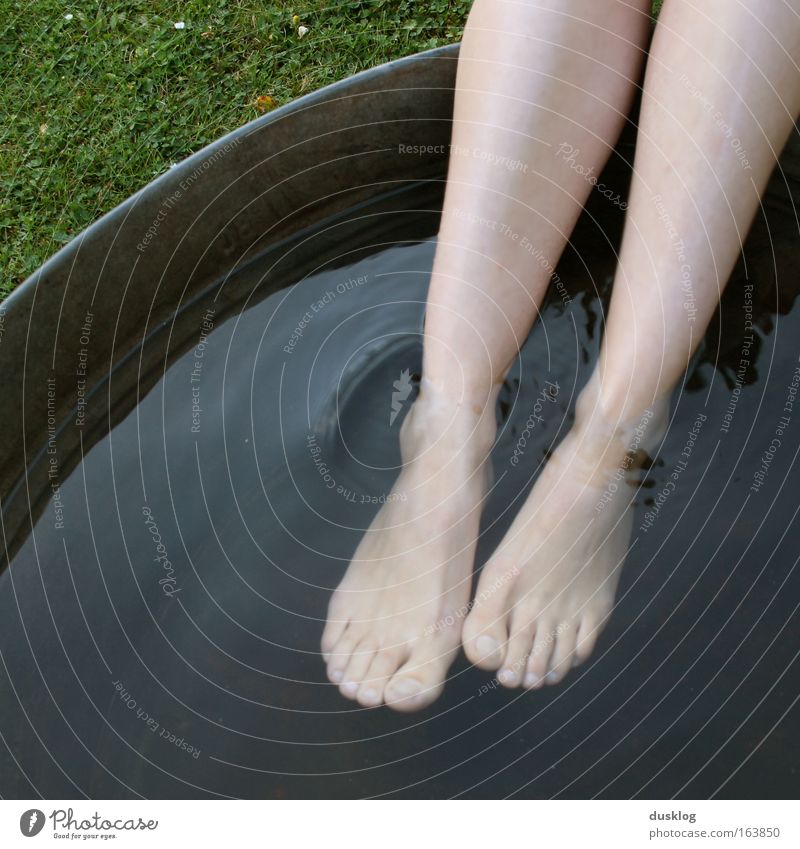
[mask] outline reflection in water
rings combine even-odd
[[[800,684],[796,655],[798,580],[794,570],[796,455],[800,441],[800,408],[785,410],[797,365],[800,312],[794,305],[797,257],[788,218],[777,215],[756,225],[747,254],[676,398],[670,431],[637,499],[636,531],[615,614],[591,662],[558,688],[531,694],[503,691],[461,659],[452,670],[445,696],[423,714],[408,716],[353,706],[327,683],[317,648],[328,600],[363,532],[389,491],[400,462],[397,435],[420,374],[423,307],[435,243],[435,210],[398,218],[389,238],[384,217],[358,219],[364,249],[346,255],[347,232],[331,228],[304,239],[306,275],[295,285],[231,307],[216,289],[195,311],[195,338],[125,419],[89,449],[59,488],[63,524],[48,501],[0,582],[4,695],[0,708],[6,795],[90,796],[452,796],[673,796],[787,796],[794,765],[784,717]],[[620,226],[617,210],[595,199],[558,271],[566,293],[555,292],[500,394],[492,496],[484,517],[478,559],[481,563],[504,533],[548,453],[570,424],[574,401],[597,356]],[[276,271],[272,256],[247,270],[255,290]],[[530,413],[552,382],[560,387],[531,428]],[[109,396],[135,392],[111,381]]]

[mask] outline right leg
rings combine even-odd
[[[489,669],[499,669],[498,680],[510,686],[560,682],[574,662],[586,659],[611,611],[631,532],[633,487],[626,485],[630,446],[657,445],[667,400],[703,335],[732,270],[770,174],[800,109],[800,0],[765,3],[760,0],[666,0],[648,59],[630,202],[599,363],[577,404],[575,425],[553,453],[509,531],[483,570],[481,584],[503,587],[503,592],[479,593],[464,629],[464,646],[469,658]]]
[[[452,145],[445,200],[426,313],[422,388],[400,432],[404,465],[389,502],[378,512],[332,600],[322,643],[330,680],[363,705],[387,704],[403,711],[423,707],[437,697],[460,645],[461,624],[467,608],[488,456],[495,436],[494,404],[500,383],[529,332],[555,265],[593,185],[585,174],[599,172],[614,145],[630,106],[649,31],[649,0],[540,0],[536,2],[475,1],[466,27],[459,60]]]

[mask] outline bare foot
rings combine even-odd
[[[483,568],[474,604],[463,630],[465,652],[472,663],[484,669],[499,670],[497,680],[505,686],[535,688],[560,682],[571,667],[588,659],[612,609],[622,567],[628,549],[632,520],[631,500],[637,485],[635,449],[651,448],[663,432],[665,405],[659,405],[658,414],[648,409],[639,420],[626,424],[604,421],[593,402],[594,389],[587,387],[579,400],[576,424],[553,454],[498,549]]]
[[[390,495],[363,538],[342,581],[332,597],[321,645],[329,679],[339,687],[341,694],[366,706],[386,705],[400,711],[418,710],[432,703],[442,691],[446,674],[460,648],[462,625],[467,612],[480,513],[487,487],[488,459],[496,432],[494,398],[473,408],[432,396],[423,380],[423,390],[403,423],[400,436],[403,468]]]

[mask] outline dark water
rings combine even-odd
[[[357,707],[338,696],[317,653],[328,598],[364,530],[390,487],[400,461],[396,433],[413,396],[423,309],[435,241],[436,206],[414,207],[413,195],[310,234],[242,272],[251,298],[231,303],[228,280],[198,305],[194,346],[171,360],[155,388],[140,398],[113,378],[91,402],[130,395],[132,413],[86,451],[83,461],[60,483],[60,513],[52,500],[0,579],[0,752],[3,797],[796,797],[799,719],[798,449],[800,449],[800,402],[786,410],[799,359],[800,309],[793,307],[797,279],[796,221],[780,197],[758,222],[714,324],[677,395],[667,437],[637,498],[636,529],[614,616],[591,661],[559,686],[531,694],[483,687],[491,679],[461,658],[452,669],[444,697],[417,716]],[[497,415],[502,419],[495,455],[495,487],[483,520],[479,564],[498,543],[546,456],[570,423],[575,394],[587,379],[599,346],[620,223],[617,210],[595,198],[593,216],[583,219],[559,270],[565,293],[555,292],[509,378]],[[522,463],[509,462],[546,380],[560,384],[557,403],[527,432]],[[412,392],[392,422],[392,394],[407,369]],[[269,293],[273,278],[300,283]]]

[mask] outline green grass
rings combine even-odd
[[[259,0],[51,0],[0,0],[0,114],[3,120],[0,137],[0,298],[7,294],[65,242],[174,163],[260,114],[257,98],[272,98],[276,106],[363,69],[415,52],[459,40],[472,0],[365,0],[361,2],[305,2],[301,5]],[[309,29],[304,38],[298,38],[297,23]]]

